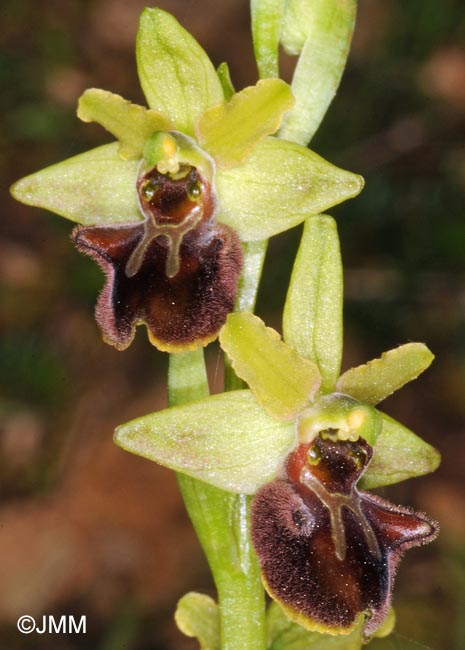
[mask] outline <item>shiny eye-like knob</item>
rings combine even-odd
[[[367,453],[365,449],[356,443],[352,443],[349,447],[349,454],[350,458],[354,461],[357,469],[360,470],[365,466],[367,459]]]
[[[148,202],[152,200],[156,192],[159,185],[159,182],[152,178],[148,178],[140,187],[140,192],[142,199]]]
[[[187,189],[187,193],[189,200],[197,202],[201,197],[202,193],[202,189],[201,184],[199,180],[196,180],[196,181],[190,184]]]
[[[320,448],[316,445],[318,444],[314,444],[308,451],[307,456],[307,460],[309,465],[313,465],[313,466],[317,465],[320,461],[322,457],[322,454]]]

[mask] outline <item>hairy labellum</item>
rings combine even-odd
[[[361,437],[357,442],[334,440],[332,436],[319,435],[311,444],[301,444],[288,458],[284,477],[265,486],[255,496],[252,506],[252,538],[260,563],[265,585],[271,596],[279,602],[289,617],[308,629],[335,634],[350,633],[358,623],[361,615],[365,616],[364,634],[367,638],[378,629],[388,613],[396,568],[403,554],[408,548],[429,542],[437,535],[437,525],[422,514],[390,503],[379,497],[357,489],[356,484],[371,459],[373,449]]]
[[[97,303],[96,317],[106,341],[122,351],[133,341],[136,324],[146,324],[151,342],[160,349],[171,352],[185,351],[207,343],[214,339],[229,313],[233,308],[242,261],[241,245],[233,230],[214,221],[215,199],[211,184],[203,178],[195,167],[183,163],[174,171],[162,173],[156,167],[142,174],[137,182],[140,205],[145,220],[132,225],[100,227],[77,227],[72,236],[77,248],[98,262],[106,276],[106,283]]]

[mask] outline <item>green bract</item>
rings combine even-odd
[[[136,187],[138,162],[143,156],[147,141],[158,131],[177,131],[195,139],[209,160],[212,156],[217,165],[216,186],[219,202],[218,220],[232,226],[244,241],[261,240],[294,226],[309,216],[356,195],[364,183],[359,176],[337,168],[301,146],[271,137],[278,129],[285,113],[294,105],[290,87],[279,79],[266,79],[231,96],[231,86],[224,65],[219,76],[200,44],[169,14],[159,9],[145,9],[142,15],[137,40],[137,61],[139,77],[150,109],[132,104],[119,96],[99,89],[88,89],[79,100],[78,114],[81,120],[98,122],[117,138],[118,143],[95,149],[24,178],[13,186],[12,193],[19,201],[51,210],[71,220],[88,226],[133,223],[144,218],[138,206]]]
[[[283,327],[284,339],[302,356],[315,362],[319,368],[322,376],[322,388],[324,392],[330,392],[334,390],[340,371],[342,352],[342,314],[343,286],[338,234],[335,222],[330,216],[320,215],[306,221],[301,242],[292,274],[283,315]]]
[[[338,88],[345,65],[355,23],[357,0],[287,0],[281,36],[281,42],[288,53],[300,55],[293,75],[292,88],[296,101],[294,108],[286,115],[280,130],[280,136],[304,144],[309,142],[318,128]]]
[[[292,81],[292,90],[296,103],[286,115],[279,131],[280,137],[305,145],[309,143],[320,124],[337,89],[344,69],[355,23],[356,0],[251,0],[254,48],[258,67],[261,77],[279,77],[279,43],[289,55],[299,55]]]

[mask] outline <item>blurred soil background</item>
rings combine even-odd
[[[0,649],[186,650],[197,646],[177,633],[171,618],[177,599],[189,589],[213,592],[205,562],[183,510],[173,473],[114,447],[111,433],[117,424],[166,405],[166,359],[149,346],[142,329],[130,349],[122,354],[103,344],[91,313],[103,278],[94,263],[75,252],[68,236],[73,225],[58,217],[15,203],[8,195],[9,184],[24,175],[112,139],[96,125],[83,125],[75,116],[76,99],[86,87],[101,87],[143,104],[134,62],[134,39],[144,0],[1,0],[0,149],[2,232],[0,241],[1,325],[0,356]],[[425,341],[438,357],[429,372],[388,400],[383,408],[438,447],[444,456],[439,472],[381,491],[392,500],[424,510],[441,522],[441,538],[429,547],[410,551],[398,574],[395,604],[398,614],[398,632],[436,650],[465,649],[465,504],[464,479],[465,433],[465,12],[462,0],[360,0],[358,25],[348,66],[340,91],[311,147],[334,163],[366,176],[366,187],[361,196],[331,211],[339,222],[345,271],[345,367],[364,362],[405,341]],[[246,0],[161,0],[157,5],[172,12],[199,40],[216,64],[228,60],[236,88],[256,82]],[[276,328],[301,230],[297,229],[272,241],[257,312]],[[21,636],[14,626],[20,614],[87,614],[87,635]],[[214,390],[220,390],[221,359],[214,344],[207,351]],[[283,69],[289,77],[293,61],[283,56]]]

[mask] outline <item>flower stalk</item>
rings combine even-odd
[[[259,566],[250,539],[250,496],[233,494],[178,472],[177,480],[186,508],[209,564],[217,590],[220,616],[220,630],[221,650],[235,650],[240,647],[246,650],[266,650],[265,625],[265,601]],[[170,407],[205,398],[209,393],[203,350],[199,349],[192,352],[170,355],[168,386]]]

